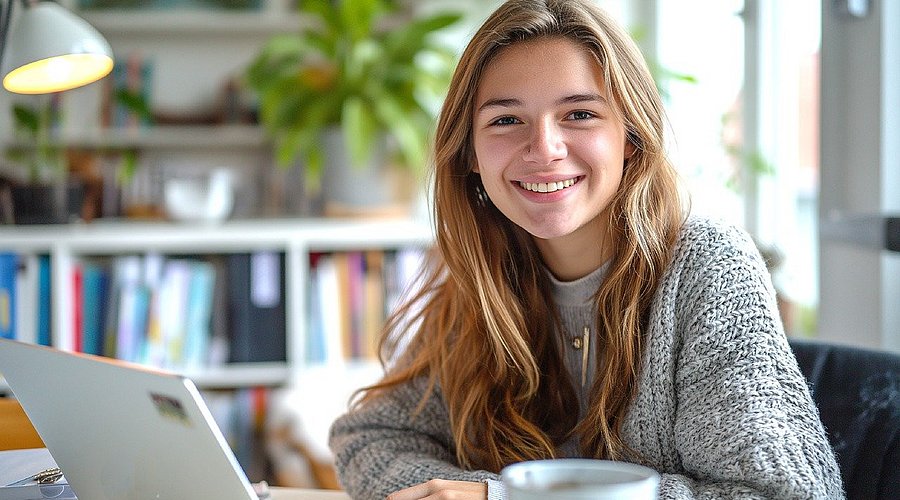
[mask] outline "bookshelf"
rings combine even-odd
[[[352,381],[372,381],[357,374],[373,374],[377,364],[370,358],[354,358],[341,349],[344,339],[318,342],[337,346],[338,356],[321,359],[309,355],[316,305],[323,303],[311,301],[315,274],[321,270],[313,262],[321,262],[322,256],[426,248],[434,241],[429,224],[414,220],[365,220],[306,218],[282,218],[278,219],[231,220],[214,226],[166,222],[109,221],[103,219],[87,224],[28,226],[0,226],[0,254],[44,259],[49,262],[50,342],[54,347],[72,350],[76,295],[73,273],[80,263],[136,256],[161,255],[174,258],[247,255],[257,252],[282,256],[280,269],[283,337],[267,344],[283,344],[283,361],[235,361],[227,357],[221,362],[184,368],[162,367],[190,377],[202,391],[216,420],[235,452],[239,462],[252,480],[273,480],[270,467],[282,459],[267,452],[267,429],[280,421],[272,421],[272,413],[283,416],[290,411],[282,396],[297,387],[320,387],[322,371],[338,378],[325,385],[342,387]],[[317,402],[305,417],[320,423],[334,417],[336,411]],[[347,310],[332,305],[326,318],[330,322],[347,322]],[[80,297],[82,316],[91,315],[84,294]],[[0,376],[0,396],[9,395],[9,388]],[[323,440],[328,427],[319,426],[316,443]],[[15,299],[14,309],[18,313],[29,308],[19,307],[21,296]],[[222,310],[214,307],[212,316],[222,316]],[[41,305],[37,303],[30,306],[32,315]],[[343,393],[329,389],[330,396]],[[323,331],[335,335],[334,328]],[[14,295],[20,290],[13,284]],[[18,314],[14,321],[23,321]]]
[[[284,290],[285,362],[230,362],[180,371],[193,379],[203,389],[219,389],[285,385],[298,378],[308,366],[307,345],[310,311],[310,256],[315,253],[426,248],[433,239],[428,224],[412,220],[361,220],[309,218],[290,219],[235,220],[216,225],[201,225],[164,222],[107,222],[102,220],[89,224],[73,224],[58,226],[24,226],[0,227],[0,251],[21,255],[49,255],[51,288],[51,343],[58,348],[74,350],[72,313],[75,308],[75,285],[71,277],[77,264],[85,259],[112,258],[117,256],[158,254],[168,256],[199,255],[227,255],[257,252],[272,252],[284,256],[282,274]]]

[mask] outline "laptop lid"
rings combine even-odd
[[[0,371],[79,498],[95,500],[159,499],[196,499],[241,500],[256,499],[254,491],[194,384],[188,378],[112,359],[67,352],[0,338]]]

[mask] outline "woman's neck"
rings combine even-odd
[[[613,245],[606,226],[602,222],[605,218],[597,217],[592,221],[574,232],[558,238],[548,239],[533,238],[545,264],[556,279],[564,282],[578,279],[586,276],[600,267],[613,255]]]

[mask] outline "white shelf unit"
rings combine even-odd
[[[213,150],[218,151],[263,150],[271,147],[271,142],[259,125],[226,124],[224,125],[170,125],[127,128],[95,128],[65,131],[51,138],[54,144],[63,147],[98,150],[111,149],[169,150],[176,151]],[[13,140],[9,145],[19,147],[30,147],[27,143],[20,140]]]
[[[184,10],[88,10],[80,12],[81,16],[105,35],[131,35],[136,34],[158,36],[187,36],[210,35],[246,36],[252,37],[297,31],[303,26],[303,20],[299,13],[273,10],[248,11]]]
[[[163,254],[223,254],[262,251],[284,252],[285,258],[284,277],[285,283],[286,363],[234,363],[186,374],[202,388],[233,388],[257,386],[276,386],[290,382],[304,369],[307,308],[307,291],[310,252],[330,252],[366,249],[391,249],[429,246],[433,240],[432,231],[426,223],[410,220],[360,220],[310,218],[306,219],[272,219],[228,221],[218,225],[200,225],[163,222],[100,222],[55,226],[0,226],[0,250],[28,254],[48,254],[51,262],[52,328],[51,340],[55,347],[71,350],[72,326],[69,320],[73,304],[72,267],[81,256],[110,256],[153,252]]]

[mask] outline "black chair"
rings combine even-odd
[[[900,355],[879,351],[806,340],[790,339],[790,343],[802,371],[809,382],[813,397],[830,442],[836,454],[848,499],[900,499]]]

